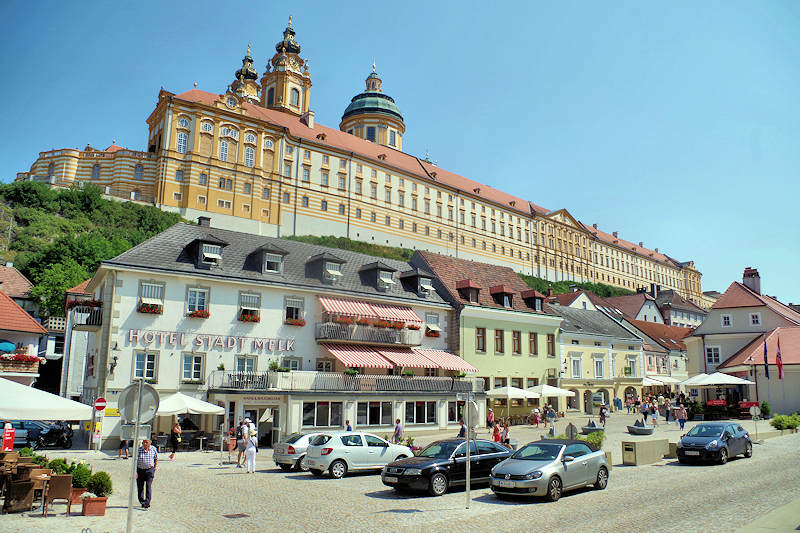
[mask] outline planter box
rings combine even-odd
[[[72,487],[71,497],[70,502],[75,505],[82,503],[81,495],[87,491],[87,488],[77,487]]]
[[[20,361],[14,361],[0,360],[0,372],[36,373],[38,373],[39,361],[34,362]]]
[[[83,498],[82,515],[85,516],[104,516],[108,497],[97,497],[95,498]]]

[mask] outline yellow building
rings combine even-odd
[[[521,272],[549,279],[600,282],[632,290],[655,283],[696,302],[702,296],[701,275],[690,261],[682,263],[666,255],[578,221],[565,209],[551,210],[457,174],[401,151],[406,125],[394,99],[384,92],[382,81],[374,69],[366,79],[365,91],[355,96],[345,110],[338,130],[317,124],[311,106],[311,75],[290,21],[260,79],[249,48],[228,89],[220,94],[194,89],[178,94],[161,89],[154,111],[147,119],[148,139],[146,152],[113,145],[106,149],[65,149],[41,152],[29,171],[18,174],[17,179],[42,181],[54,187],[68,187],[75,183],[92,183],[104,188],[106,195],[149,203],[192,219],[212,215],[215,226],[274,236],[297,234],[335,235],[378,244],[418,249],[507,266]]]

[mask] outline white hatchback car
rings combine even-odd
[[[316,476],[321,476],[327,470],[332,478],[341,479],[349,470],[380,470],[389,462],[413,456],[411,449],[405,446],[392,444],[377,436],[369,433],[340,431],[321,433],[312,440],[307,449],[306,462],[311,473]]]

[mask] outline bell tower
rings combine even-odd
[[[276,53],[267,64],[265,71],[260,81],[261,85],[261,102],[262,106],[298,115],[303,115],[309,111],[309,106],[311,82],[309,70],[309,61],[299,57],[301,47],[295,40],[295,32],[292,26],[292,19],[290,16],[288,24],[283,33],[283,39],[276,44]]]
[[[257,103],[259,99],[258,94],[259,90],[259,86],[257,82],[258,75],[253,65],[253,59],[251,55],[251,49],[248,43],[247,52],[242,61],[242,67],[235,72],[235,81],[229,86],[229,92],[235,94],[241,98]]]

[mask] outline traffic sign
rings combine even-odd
[[[756,406],[752,406],[749,410],[750,414],[755,417],[755,416],[759,416],[761,412],[760,407]]]
[[[97,411],[103,411],[106,407],[106,400],[102,397],[98,397],[95,401],[94,406]]]
[[[140,423],[145,423],[149,422],[155,417],[159,404],[159,396],[155,388],[148,384],[142,383],[142,390],[140,415]],[[121,392],[118,401],[118,407],[124,419],[128,421],[135,421],[137,416],[136,409],[136,404],[138,389],[138,383],[132,383]]]

